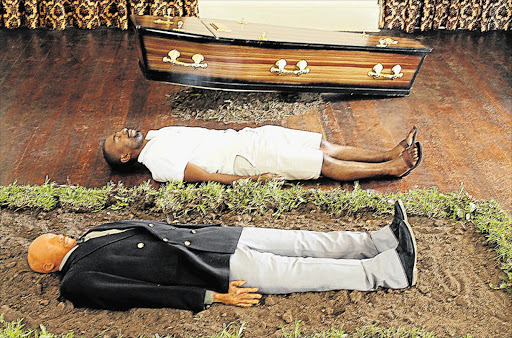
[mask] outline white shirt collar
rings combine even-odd
[[[62,269],[72,252],[78,248],[78,245],[77,245],[71,249],[64,257],[59,267],[59,271],[62,271]]]
[[[146,140],[148,140],[148,142],[146,143],[141,151],[138,156],[137,159],[138,162],[143,164],[145,154],[146,154],[148,148],[150,148],[149,141],[151,141],[153,133],[152,132],[154,131],[150,130],[147,135],[145,139]]]

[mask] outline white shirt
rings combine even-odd
[[[173,126],[149,131],[146,137],[148,141],[138,157],[138,161],[144,165],[151,171],[153,179],[160,182],[177,181],[183,181],[186,166],[189,162],[195,164],[209,173],[220,173],[233,175],[233,165],[236,155],[242,155],[252,162],[253,147],[257,144],[258,133],[252,128],[246,128],[240,131],[236,131],[232,129],[224,130],[214,130],[197,127],[181,127]]]

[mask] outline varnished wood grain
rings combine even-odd
[[[261,125],[250,123],[231,123],[227,125],[211,121],[185,120],[172,117],[166,95],[179,90],[177,86],[145,80],[137,65],[137,43],[133,31],[124,32],[115,29],[79,30],[70,28],[64,31],[30,30],[0,30],[0,184],[7,185],[16,180],[21,184],[41,184],[47,178],[56,182],[98,187],[110,181],[123,182],[129,186],[150,179],[149,173],[143,170],[133,175],[113,174],[103,161],[100,146],[104,136],[127,125],[137,127],[144,131],[170,125],[186,125],[225,129]],[[397,144],[414,123],[420,128],[418,138],[424,145],[425,157],[423,163],[405,179],[364,180],[360,182],[363,189],[370,189],[383,193],[435,186],[443,192],[457,191],[461,186],[477,199],[495,199],[512,213],[512,53],[512,35],[508,32],[477,33],[473,32],[445,32],[441,31],[414,35],[423,44],[435,48],[425,61],[408,97],[394,98],[369,98],[353,96],[324,95],[325,103],[302,116],[294,116],[272,123],[294,128],[322,132],[329,141],[383,150]],[[351,189],[354,182],[340,183],[325,179],[302,184],[328,189],[339,186]],[[384,35],[403,35],[387,31]]]
[[[329,84],[339,86],[343,85],[391,88],[410,88],[414,76],[423,56],[361,51],[343,51],[295,49],[275,49],[215,43],[202,43],[168,39],[151,36],[144,36],[144,45],[146,49],[149,69],[164,72],[189,75],[194,78],[217,78],[229,83],[233,80],[255,83],[316,84]],[[192,56],[198,53],[204,55],[207,67],[196,69],[167,63],[162,60],[173,49],[178,50],[181,54],[178,60],[185,63],[192,63]],[[310,72],[299,76],[292,74],[279,75],[269,71],[279,59],[285,59],[288,64],[286,70],[297,70],[295,64],[303,59],[307,61]],[[391,68],[397,64],[401,65],[403,77],[394,80],[382,78],[375,79],[367,75],[378,62],[384,66],[383,74],[391,74]]]
[[[385,36],[294,28],[229,21],[179,17],[163,19],[155,16],[135,16],[131,17],[140,36],[141,62],[145,76],[149,79],[205,88],[268,91],[315,91],[397,96],[407,95],[424,59],[430,50],[418,41],[402,37],[391,39],[392,43],[384,44]],[[307,73],[294,74],[300,61],[307,61]],[[167,55],[171,50],[180,52],[179,56],[172,65]],[[378,63],[384,67],[377,77],[368,75]],[[389,78],[395,65],[401,66],[400,77]],[[200,65],[191,67],[194,55],[200,54],[203,58]],[[278,60],[285,60],[287,65],[282,72],[275,67]]]
[[[288,44],[311,45],[309,46],[322,45],[357,47],[368,47],[372,48],[380,44],[380,40],[387,38],[389,36],[377,34],[368,35],[364,34],[344,32],[337,32],[304,28],[293,28],[276,25],[260,24],[248,22],[244,24],[234,21],[215,19],[188,17],[182,18],[176,17],[171,20],[172,24],[168,24],[156,23],[155,21],[163,18],[154,16],[134,16],[131,17],[136,26],[141,27],[164,31],[173,31],[177,29],[179,20],[183,22],[182,28],[178,32],[184,34],[197,34],[209,38],[213,38],[228,41],[233,41],[238,44],[246,42],[258,42],[262,47],[273,42],[284,42]],[[386,48],[394,50],[423,50],[428,48],[417,40],[401,37],[397,44],[393,44]],[[224,31],[216,30],[211,23],[220,23],[231,31]]]

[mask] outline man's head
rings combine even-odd
[[[106,161],[110,166],[117,168],[135,161],[140,153],[145,144],[144,137],[140,131],[134,129],[124,128],[120,131],[112,134],[106,138],[103,144],[103,154]]]
[[[44,273],[48,273],[58,271],[60,264],[67,253],[77,245],[76,240],[62,235],[50,234],[46,234],[40,236],[33,241],[29,247],[28,252],[28,263],[31,269],[37,272]]]

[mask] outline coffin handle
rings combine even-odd
[[[373,67],[372,71],[368,72],[368,76],[369,76],[376,79],[377,78],[382,78],[394,80],[398,78],[402,78],[404,74],[401,72],[402,68],[399,64],[395,65],[391,70],[391,74],[384,74],[382,73],[383,69],[383,65],[382,64],[378,64]]]
[[[308,65],[307,61],[303,60],[297,62],[296,67],[299,69],[292,70],[288,70],[284,68],[287,64],[287,63],[285,59],[281,59],[275,62],[276,67],[272,67],[269,72],[276,73],[279,75],[286,74],[294,74],[298,76],[309,73],[310,69],[307,67]]]
[[[375,45],[378,47],[388,47],[392,45],[398,44],[398,41],[388,37],[389,38],[381,39],[379,40],[379,44]]]
[[[181,54],[178,50],[174,49],[174,50],[169,51],[168,56],[167,56],[163,58],[163,62],[168,63],[172,63],[170,64],[175,65],[187,67],[192,67],[196,69],[199,68],[207,68],[207,63],[202,63],[204,60],[204,56],[201,54],[196,54],[192,56],[193,63],[188,63],[181,61],[176,60],[179,58]]]

